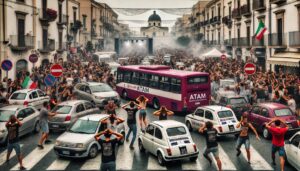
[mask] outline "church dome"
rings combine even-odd
[[[161,23],[161,19],[160,16],[156,14],[156,11],[153,11],[153,14],[148,18],[148,22],[156,21],[160,21]]]

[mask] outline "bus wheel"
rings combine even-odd
[[[126,100],[128,99],[128,94],[126,90],[123,90],[122,93],[122,98]]]
[[[156,110],[160,109],[160,103],[158,99],[157,98],[153,98],[153,105],[154,109],[158,109]]]

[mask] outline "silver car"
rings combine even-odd
[[[93,158],[97,156],[98,152],[101,148],[100,144],[95,140],[94,136],[98,133],[105,130],[107,126],[106,124],[101,124],[101,122],[110,116],[106,114],[95,114],[93,115],[89,115],[78,119],[67,131],[57,138],[54,148],[55,153],[59,156],[66,157],[79,158],[88,157]],[[125,128],[123,122],[117,126],[117,132],[122,134],[125,138]],[[124,137],[120,143],[120,144],[124,144]]]
[[[120,103],[120,98],[117,92],[113,90],[110,86],[104,83],[88,82],[86,83],[78,83],[74,88],[74,95],[79,99],[90,101],[98,107],[103,108],[105,105],[106,101],[110,100],[114,100],[117,105],[121,104]]]
[[[6,126],[5,126],[11,115],[16,115],[17,118],[21,121],[23,125],[19,128],[19,136],[22,136],[32,132],[39,132],[40,127],[39,126],[39,112],[34,107],[30,106],[26,107],[27,106],[15,105],[8,105],[10,106],[5,106],[1,108],[0,109],[0,144],[5,144],[7,141],[7,131]]]
[[[57,114],[49,120],[49,126],[50,130],[64,130],[67,128],[79,118],[87,115],[92,114],[100,113],[100,110],[90,102],[83,100],[72,100],[70,101],[63,102],[54,107],[52,111],[52,112],[56,112]]]

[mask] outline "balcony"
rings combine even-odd
[[[276,5],[281,4],[287,1],[285,0],[270,0],[270,3],[273,4],[278,4]]]
[[[224,40],[224,45],[227,46],[232,46],[232,39],[228,39]]]
[[[248,17],[251,16],[251,12],[250,7],[248,4],[246,4],[242,6],[240,12],[241,10],[241,15],[246,16],[244,17]]]
[[[300,48],[300,32],[298,31],[294,31],[296,32],[289,32],[289,46],[295,48]]]
[[[235,19],[241,19],[241,12],[240,8],[235,8],[232,12],[232,18]]]
[[[257,40],[255,35],[253,38],[252,36],[252,46],[255,47],[261,47],[265,46],[264,39],[263,37],[261,40]]]
[[[251,45],[251,41],[250,38],[246,37],[241,37],[243,38],[236,38],[232,39],[232,44],[233,46],[244,47],[249,47]]]
[[[61,16],[61,21],[59,16],[58,18],[58,20],[57,24],[60,25],[66,25],[68,20],[68,16],[64,14]]]
[[[47,41],[47,45],[43,45],[43,44],[40,40],[38,43],[39,47],[38,49],[40,53],[48,53],[55,50],[55,40],[53,39],[48,39]]]
[[[34,36],[22,35],[18,36],[20,35],[10,35],[10,48],[15,51],[25,51],[29,49],[33,49],[34,47]]]
[[[231,20],[230,16],[226,16],[222,18],[222,22],[230,28],[232,24],[232,20]]]
[[[287,47],[286,38],[285,34],[283,33],[277,34],[279,33],[271,33],[273,34],[269,34],[268,37],[269,42],[269,46],[272,46],[274,48],[283,48]]]
[[[253,10],[256,11],[260,11],[258,12],[266,10],[266,5],[265,0],[253,0]]]

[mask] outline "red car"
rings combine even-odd
[[[267,128],[265,128],[265,124],[269,122],[272,118],[277,117],[285,121],[289,127],[288,133],[289,132],[293,132],[299,130],[300,130],[300,121],[297,120],[297,116],[290,110],[290,108],[284,105],[277,103],[261,103],[253,106],[251,110],[248,113],[248,121],[252,123],[255,128],[260,132],[262,132],[262,134],[265,139],[269,139],[271,138],[271,134],[269,132]]]

